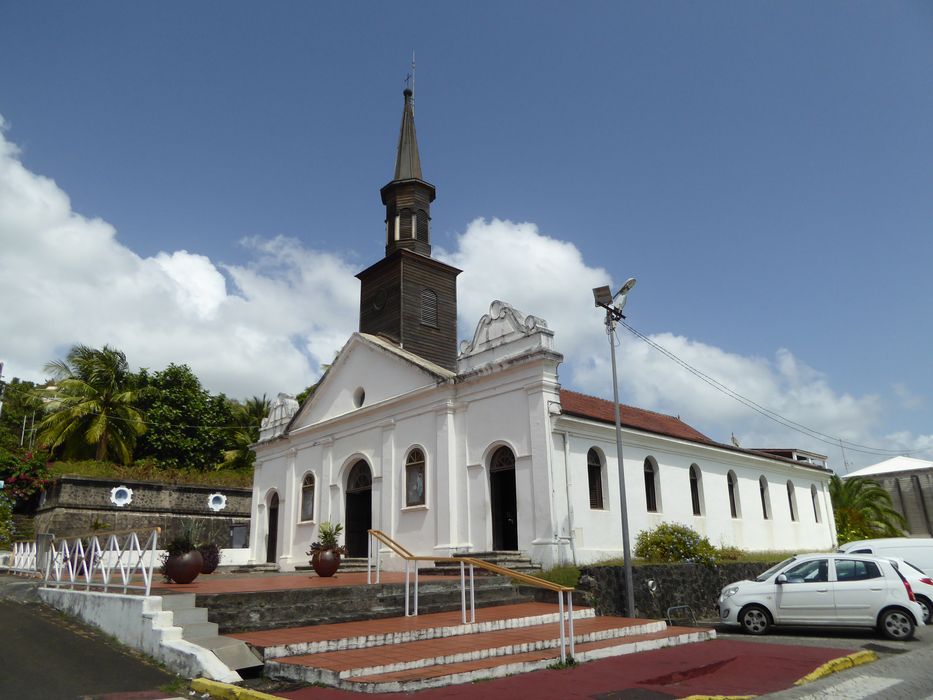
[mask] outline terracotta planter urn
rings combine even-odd
[[[200,573],[203,565],[203,560],[201,554],[197,550],[193,550],[186,553],[169,556],[165,562],[165,568],[166,576],[176,583],[181,584],[188,584],[195,580]]]
[[[341,561],[341,557],[340,553],[334,550],[327,549],[315,551],[311,558],[311,565],[319,577],[328,577],[333,576],[338,569]]]

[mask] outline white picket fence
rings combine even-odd
[[[15,573],[30,575],[38,573],[37,566],[37,544],[35,540],[29,541],[18,541],[13,543],[13,553],[11,570]]]

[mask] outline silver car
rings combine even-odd
[[[753,581],[737,581],[723,588],[718,602],[721,620],[724,624],[739,626],[749,634],[765,634],[772,625],[839,626],[873,627],[889,639],[904,640],[913,638],[916,627],[924,625],[924,614],[909,584],[890,561],[865,555],[834,554],[795,555],[766,571]]]

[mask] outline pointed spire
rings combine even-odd
[[[414,118],[413,93],[411,89],[406,88],[404,92],[405,102],[398,145],[394,180],[423,179],[417,142]]]

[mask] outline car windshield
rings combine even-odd
[[[791,557],[770,568],[758,576],[755,580],[757,582],[762,582],[766,580],[771,576],[792,562],[795,561],[796,557]]]

